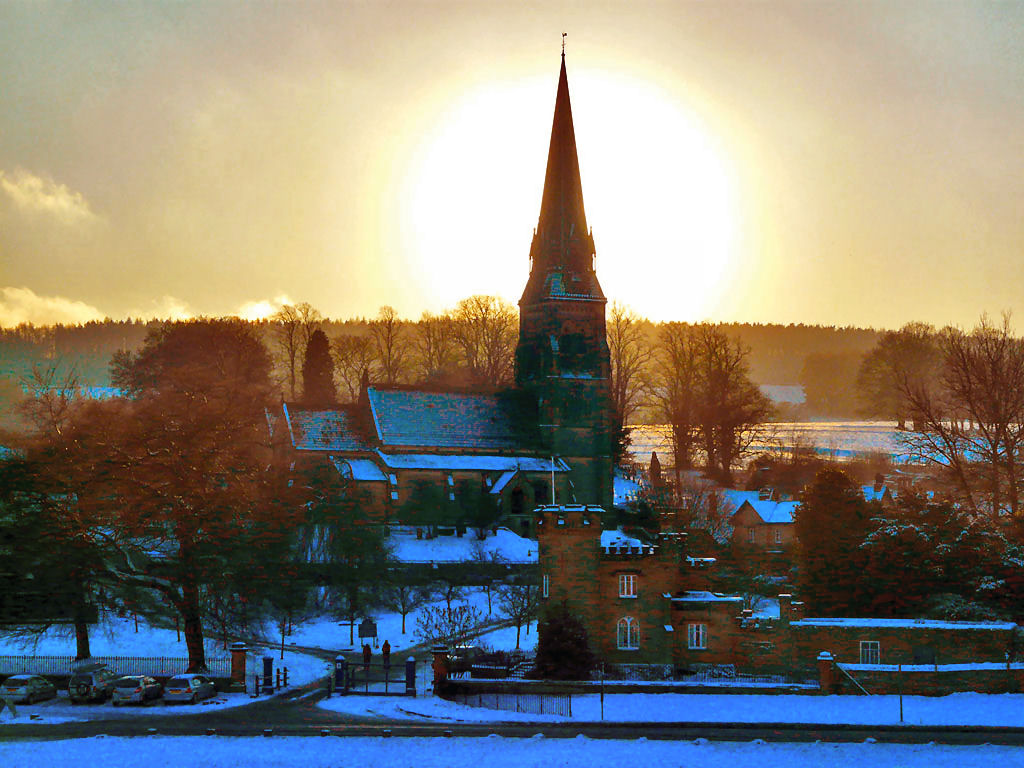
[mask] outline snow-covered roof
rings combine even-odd
[[[853,618],[807,618],[790,622],[793,627],[859,627],[905,629],[942,630],[975,630],[1008,631],[1014,629],[1017,625],[1011,622],[981,622],[914,619]]]
[[[640,547],[644,546],[640,540],[629,536],[617,529],[613,530],[603,530],[601,533],[601,540],[600,544],[602,548],[615,547]]]
[[[387,481],[387,476],[372,459],[358,458],[344,459],[331,456],[331,460],[343,477],[347,477],[357,481]]]
[[[283,411],[289,430],[293,446],[298,450],[363,451],[371,450],[371,447],[357,428],[355,414],[351,408],[341,407],[330,409],[306,409],[299,406],[283,404]]]
[[[615,505],[622,505],[633,499],[640,490],[640,486],[639,482],[627,478],[616,472],[613,478],[613,497]]]
[[[764,523],[773,524],[792,524],[794,520],[794,515],[799,502],[793,501],[782,501],[764,500],[756,498],[752,500],[747,499],[739,507],[749,505]]]
[[[500,494],[507,485],[515,476],[519,470],[508,470],[503,473],[490,489],[490,494],[496,495]]]
[[[553,466],[551,459],[523,456],[507,456],[450,454],[389,454],[379,450],[375,452],[387,468],[400,469],[425,469],[461,471],[502,472],[519,470],[533,472],[553,472],[560,473],[569,471],[568,465],[560,458],[556,458]]]
[[[720,602],[738,603],[742,601],[742,598],[738,596],[728,595],[701,590],[687,591],[671,598],[673,602],[689,603],[694,602],[704,603],[711,602]]]
[[[372,416],[379,440],[386,446],[423,446],[480,450],[505,450],[526,447],[530,444],[522,426],[526,421],[517,411],[514,399],[497,395],[381,389],[370,387],[367,391]]]
[[[722,489],[720,492],[722,497],[726,499],[733,507],[735,512],[745,501],[757,501],[759,496],[758,491],[743,491],[732,489]]]
[[[865,485],[860,488],[866,501],[883,501],[888,489],[884,486],[877,490],[873,485]]]

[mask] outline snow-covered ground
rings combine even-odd
[[[744,765],[765,765],[780,768],[795,766],[829,766],[833,768],[862,768],[866,765],[912,768],[966,768],[1021,765],[1022,755],[1018,748],[995,746],[896,745],[873,743],[845,744],[769,744],[759,740],[744,743],[697,740],[691,742],[589,739],[581,735],[570,739],[533,738],[515,739],[493,735],[482,738],[338,738],[305,737],[242,738],[217,736],[201,737],[167,737],[156,735],[132,738],[99,737],[79,740],[12,742],[3,744],[4,763],[12,765],[66,765],[72,756],[76,764],[117,767],[143,764],[150,768],[177,768],[194,765],[216,768],[243,766],[268,766],[274,768],[335,768],[340,765],[372,765],[378,768],[449,768],[464,765],[486,765],[490,768],[550,768],[561,766],[699,765],[703,768],[733,768]]]
[[[537,541],[521,537],[505,527],[499,527],[495,533],[488,532],[484,540],[477,539],[475,531],[471,528],[463,536],[445,535],[431,539],[417,538],[415,526],[397,526],[392,528],[387,542],[395,559],[404,562],[459,562],[477,559],[513,563],[533,563],[537,561]]]
[[[603,721],[611,722],[716,722],[899,725],[900,704],[898,696],[745,695],[713,694],[606,694],[604,698]],[[319,706],[333,711],[419,720],[430,719],[455,722],[598,722],[603,719],[599,694],[572,695],[572,717],[526,714],[465,706],[436,698],[398,699],[379,697],[335,697],[322,701]],[[904,725],[955,725],[1024,727],[1024,694],[989,695],[970,693],[961,693],[942,697],[903,696]]]

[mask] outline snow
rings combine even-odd
[[[624,533],[619,529],[613,530],[603,530],[601,533],[601,539],[600,546],[604,549],[611,547],[620,547],[639,548],[645,546],[641,541]]]
[[[377,449],[377,454],[387,467],[407,470],[424,469],[462,471],[479,471],[502,472],[516,470],[535,472],[568,472],[568,465],[559,457],[552,463],[551,459],[522,456],[490,456],[469,454],[463,455],[441,454],[387,454]]]
[[[613,478],[613,503],[617,506],[622,506],[635,499],[641,489],[640,483],[635,480],[629,479],[616,472]]]
[[[392,528],[388,543],[392,548],[392,556],[400,562],[432,562],[443,563],[470,561],[480,558],[512,563],[537,563],[538,547],[537,541],[521,537],[505,527],[499,527],[495,534],[489,533],[484,540],[477,540],[475,531],[471,530],[461,537],[453,536],[439,536],[433,539],[416,539],[415,527],[403,527],[397,526]]]
[[[144,764],[152,768],[171,768],[200,763],[210,768],[256,765],[272,768],[335,768],[340,765],[372,765],[378,768],[449,768],[460,765],[484,764],[491,768],[550,768],[554,766],[699,765],[703,768],[734,768],[738,765],[769,765],[781,768],[827,764],[836,768],[861,768],[865,765],[900,766],[907,768],[973,768],[977,766],[1014,765],[1020,758],[1019,748],[1000,746],[895,745],[871,742],[852,744],[769,744],[760,739],[744,742],[712,742],[702,739],[686,742],[639,739],[623,740],[591,739],[581,735],[566,739],[542,738],[505,738],[493,734],[483,738],[348,738],[296,737],[248,738],[218,736],[172,737],[156,735],[136,738],[104,737],[71,740],[6,742],[3,751],[7,765],[64,765],[72,754],[77,764],[121,766]]]
[[[830,626],[888,628],[901,629],[946,630],[985,630],[1012,631],[1017,625],[1011,622],[986,622],[952,621],[917,619],[855,618],[838,618],[809,618],[792,621],[791,626],[816,627],[826,627]]]
[[[634,694],[608,692],[617,687],[606,683],[603,716],[604,722],[783,723],[834,725],[839,724],[894,726],[900,724],[900,697],[896,695],[847,696],[811,694],[772,694],[652,693]],[[374,715],[421,722],[427,719],[445,722],[526,722],[548,723],[571,722],[600,722],[602,718],[600,694],[572,694],[572,717],[526,714],[466,706],[434,697],[392,699],[383,697],[333,697],[318,703],[320,708],[356,715]],[[939,726],[997,726],[1024,727],[1024,694],[994,694],[959,693],[941,697],[903,696],[904,724]]]

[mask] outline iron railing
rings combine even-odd
[[[547,693],[470,692],[457,691],[454,697],[454,702],[470,706],[505,711],[529,714],[552,715],[572,717],[572,706],[571,694]]]
[[[189,665],[188,658],[153,657],[99,656],[89,658],[90,663],[104,664],[114,673],[120,675],[146,675],[156,677],[168,677],[186,672]],[[74,656],[9,656],[0,656],[0,676],[28,673],[50,676],[68,676],[74,673],[73,665],[76,660]],[[231,663],[230,658],[215,657],[206,659],[206,668],[212,677],[231,677]]]

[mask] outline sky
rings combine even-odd
[[[265,316],[283,303],[309,302],[330,318],[372,316],[385,304],[409,318],[445,310],[471,294],[496,294],[515,304],[527,279],[530,240],[538,215],[563,34],[587,214],[596,242],[598,275],[608,296],[655,320],[703,320],[895,327],[912,320],[970,326],[984,313],[1024,310],[1017,282],[1024,256],[1024,3],[905,0],[898,2],[467,2],[399,0],[316,3],[173,2],[82,3],[13,0],[0,6],[0,326],[113,317]]]

